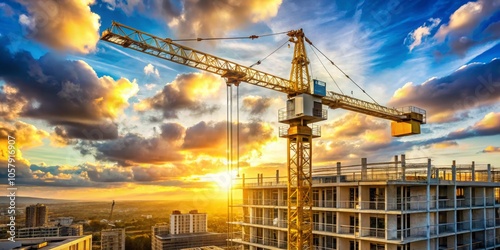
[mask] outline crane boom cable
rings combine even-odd
[[[337,87],[339,89],[340,93],[344,95],[343,91],[341,89],[336,81],[326,67],[322,61],[319,57],[314,49],[312,49],[312,45],[310,43],[311,49],[323,67],[334,83]]]
[[[227,94],[226,103],[226,136],[227,143],[226,150],[226,154],[227,160],[226,158],[227,166],[227,173],[230,173],[231,169],[231,153],[232,149],[231,144],[231,127],[232,129],[230,118],[231,109],[230,104],[231,96],[232,92],[231,85],[227,85],[226,90]],[[230,200],[229,191],[227,194],[227,219],[229,222],[230,216]],[[230,224],[228,222],[227,226],[227,230],[228,234],[229,237],[230,228]],[[229,242],[226,242],[226,246],[229,247]]]
[[[330,59],[320,50],[311,42],[310,41],[310,45],[314,48],[320,53],[334,66],[347,78],[353,83],[364,93],[376,104],[379,105],[379,103],[370,95],[359,85],[348,75],[336,64]]]
[[[181,42],[188,41],[204,41],[223,40],[233,40],[250,39],[252,40],[257,39],[263,37],[274,36],[279,35],[286,34],[290,31],[283,31],[285,32],[280,32],[267,34],[259,35],[242,36],[236,37],[215,37],[199,38],[171,39],[171,41]]]
[[[237,153],[237,177],[239,177],[239,173],[240,169],[239,167],[240,147],[240,130],[239,109],[239,85],[236,85],[236,89],[237,105],[237,126],[236,130],[237,142],[236,141],[237,147],[236,145]],[[231,179],[232,181],[232,177],[231,175]]]
[[[263,59],[259,60],[255,63],[248,67],[252,68],[254,66],[259,65],[265,60],[280,49],[286,44],[288,43],[288,39],[286,39],[286,41],[276,49],[269,54],[265,57]]]

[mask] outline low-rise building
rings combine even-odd
[[[19,239],[16,238],[15,243],[8,240],[0,240],[0,249],[22,250],[35,249],[67,250],[92,250],[92,235],[86,235],[84,236],[58,237],[27,238]]]
[[[207,246],[225,247],[226,245],[227,234],[223,233],[212,233],[207,232],[203,233],[184,234],[172,235],[156,235],[152,236],[152,247],[154,244],[154,248],[151,250],[179,250],[187,248],[191,248]]]

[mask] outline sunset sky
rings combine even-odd
[[[391,138],[389,121],[341,110],[329,110],[329,119],[321,123],[323,136],[313,142],[313,167],[333,167],[338,160],[346,164],[359,163],[361,157],[367,157],[369,162],[390,160],[394,155],[405,153],[410,158],[431,158],[434,165],[450,165],[453,159],[466,165],[472,161],[500,166],[500,0],[463,1],[449,0],[425,1],[354,1],[221,0],[207,1],[185,0],[128,0],[8,1],[0,3],[0,157],[0,187],[6,187],[7,135],[15,136],[18,149],[16,167],[18,195],[25,196],[87,200],[178,199],[208,200],[224,198],[226,163],[226,84],[220,77],[127,49],[99,40],[100,34],[114,20],[161,37],[184,38],[234,37],[269,34],[303,28],[307,37],[378,102],[389,107],[417,106],[426,110],[428,123],[422,127],[422,135],[400,138]],[[259,172],[271,176],[277,168],[285,174],[286,140],[278,137],[277,111],[285,106],[286,94],[244,83],[240,87],[240,172],[254,178]],[[285,34],[250,40],[223,40],[182,43],[188,46],[249,66],[263,59],[288,39]],[[365,100],[369,98],[322,57],[318,57],[307,46],[313,77],[327,82],[327,89]],[[282,47],[254,68],[288,79],[293,46]]]

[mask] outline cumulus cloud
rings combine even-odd
[[[144,12],[148,11],[157,17],[163,19],[171,29],[173,29],[178,37],[215,37],[224,35],[225,33],[244,26],[255,23],[268,20],[276,16],[283,0],[252,0],[244,1],[222,0],[205,1],[187,0],[174,1],[172,0],[153,0],[149,1],[131,0],[105,0],[108,8],[113,9],[118,8],[129,15],[136,10]]]
[[[437,18],[431,18],[428,20],[429,24],[425,23],[421,26],[411,32],[410,32],[405,40],[405,44],[411,43],[408,46],[410,52],[416,47],[422,44],[423,40],[428,36],[430,35],[432,30],[436,27],[438,26],[441,21],[441,19]]]
[[[0,104],[2,108],[0,113],[5,120],[12,120],[19,116],[45,120],[51,124],[61,126],[71,136],[75,138],[84,138],[97,140],[116,137],[117,128],[112,121],[120,115],[129,104],[128,99],[136,94],[138,90],[137,82],[123,78],[115,80],[108,76],[98,77],[95,71],[84,61],[78,61],[64,60],[51,54],[47,54],[38,59],[33,58],[29,52],[23,51],[12,53],[7,48],[8,42],[7,38],[0,38],[0,79],[6,82],[0,93]]]
[[[21,14],[19,18],[20,24],[24,26],[28,36],[57,50],[84,53],[88,53],[95,50],[96,45],[99,39],[100,16],[92,12],[90,7],[94,2],[94,0],[81,0],[59,1],[55,0],[43,1],[37,1],[21,0],[20,3],[26,7],[28,14]]]
[[[459,130],[452,132],[447,135],[447,138],[452,139],[463,139],[472,137],[483,136],[495,135],[500,134],[500,113],[489,112],[491,113],[486,114],[483,119],[471,126],[464,129]]]
[[[17,149],[27,149],[40,146],[44,144],[42,140],[49,137],[49,133],[41,129],[36,128],[35,126],[21,121],[17,121],[13,124],[4,122],[0,122],[0,134],[1,148],[4,154],[6,154],[8,136],[15,137]]]
[[[184,140],[183,149],[188,150],[190,153],[203,154],[219,157],[224,157],[226,154],[226,122],[209,123],[205,122],[200,122],[186,130],[186,135]],[[240,153],[242,157],[253,153],[257,155],[261,154],[261,147],[266,144],[275,139],[272,127],[265,123],[261,122],[251,122],[249,123],[240,123]]]
[[[258,96],[245,96],[242,101],[243,109],[244,110],[248,111],[251,115],[260,115],[264,114],[271,105],[272,103],[272,99],[270,98]]]
[[[154,164],[164,164],[170,162],[177,162],[182,160],[183,158],[175,145],[175,141],[166,140],[160,137],[146,138],[138,134],[127,134],[117,139],[99,144],[96,147],[97,150],[96,159],[116,162],[123,166],[129,166],[143,163]]]
[[[391,147],[396,142],[391,138],[389,123],[385,121],[366,115],[355,113],[347,113],[347,114],[333,121],[328,124],[322,125],[322,135],[321,139],[316,140],[315,147],[313,152],[314,156],[317,161],[339,161],[351,158],[357,158]]]
[[[489,145],[491,146],[487,146],[484,150],[481,151],[484,153],[500,153],[500,147],[496,147]]]
[[[216,37],[222,35],[227,32],[244,26],[251,23],[255,23],[266,20],[277,15],[282,0],[262,0],[240,1],[225,0],[209,1],[197,1],[187,0],[183,2],[184,7],[181,14],[172,18],[166,16],[170,27],[176,29],[178,34],[187,37],[194,37],[198,36],[207,37]]]
[[[154,67],[150,62],[149,64],[144,67],[144,73],[149,76],[150,75],[157,76],[155,77],[160,77],[160,75],[158,69]]]
[[[185,160],[196,158],[199,156],[206,156],[214,158],[224,158],[226,155],[226,122],[201,122],[190,127],[186,128],[177,123],[165,123],[160,127],[161,133],[151,137],[147,138],[137,134],[129,133],[117,139],[94,144],[89,146],[96,149],[94,154],[97,159],[117,163],[123,166],[130,166],[147,164],[160,165],[168,164],[172,163],[179,164]],[[272,127],[266,123],[256,122],[240,123],[240,153],[242,158],[258,155],[262,152],[262,148],[267,144],[275,139]],[[86,153],[91,153],[92,150],[87,150]]]
[[[190,111],[195,114],[211,113],[219,108],[216,106],[211,106],[207,105],[204,99],[215,95],[221,91],[221,86],[223,86],[223,82],[220,77],[207,73],[188,73],[188,74],[179,74],[174,81],[165,85],[162,91],[152,97],[144,99],[139,103],[134,105],[134,107],[137,111],[158,110],[162,112],[164,118],[169,119],[178,118],[178,112],[185,110]]]
[[[415,85],[409,82],[397,90],[387,105],[397,107],[403,107],[411,104],[427,110],[428,117],[428,121],[433,122],[446,122],[455,121],[463,118],[470,109],[474,108],[483,107],[497,103],[500,99],[500,59],[495,59],[487,63],[475,63],[463,66],[458,70],[447,76],[439,78],[432,78],[420,85]]]
[[[492,15],[500,10],[500,4],[494,0],[479,0],[474,2],[472,1],[463,5],[454,12],[450,17],[448,23],[440,26],[434,37],[440,42],[447,41],[453,53],[462,55],[470,48],[475,45],[488,41],[491,37],[490,37],[482,33],[484,28],[482,24],[489,19]],[[474,32],[480,34],[480,36],[474,36]]]

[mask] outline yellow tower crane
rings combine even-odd
[[[312,221],[312,139],[320,136],[319,127],[311,124],[327,119],[327,112],[323,108],[323,104],[333,109],[340,108],[385,119],[392,120],[391,128],[393,136],[404,136],[420,133],[420,125],[426,123],[426,111],[415,107],[409,107],[401,109],[390,108],[333,92],[326,93],[325,83],[317,80],[311,81],[308,69],[309,60],[306,53],[305,42],[311,43],[304,35],[302,29],[288,32],[289,39],[294,45],[294,53],[289,80],[251,68],[177,43],[168,38],[161,38],[113,21],[111,27],[102,33],[101,40],[105,41],[170,61],[213,73],[223,77],[228,85],[244,82],[288,94],[287,107],[279,111],[279,121],[289,125],[287,129],[280,128],[280,137],[287,138],[288,151],[287,156],[288,191],[288,249],[313,249]]]

